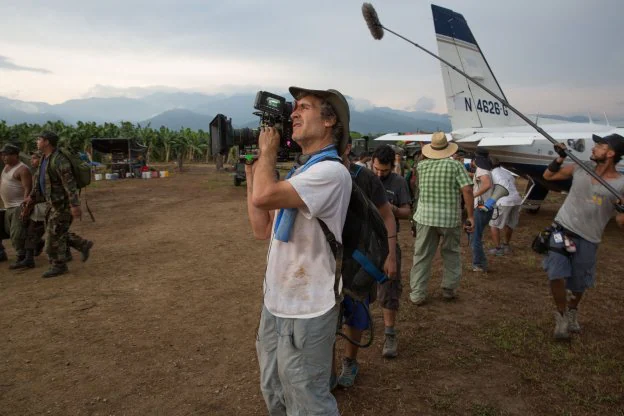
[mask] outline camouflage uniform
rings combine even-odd
[[[66,254],[70,246],[81,251],[91,242],[73,233],[69,233],[69,229],[72,222],[71,207],[80,205],[76,183],[70,161],[56,149],[52,154],[42,160],[42,164],[47,162],[45,173],[45,192],[41,195],[40,175],[35,175],[33,190],[36,202],[46,201],[48,205],[46,213],[45,225],[46,235],[46,251],[52,263],[56,266],[64,267],[66,262]]]

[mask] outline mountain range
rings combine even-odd
[[[232,119],[232,125],[237,128],[256,127],[260,119],[253,115],[253,104],[256,94],[241,94],[233,95],[178,92],[157,92],[138,98],[117,97],[72,99],[59,104],[50,104],[42,102],[29,102],[0,97],[0,120],[4,120],[10,125],[21,123],[42,123],[59,120],[71,124],[81,121],[85,122],[93,121],[98,123],[128,121],[157,128],[164,126],[177,130],[182,127],[209,130],[209,124],[216,114],[223,114]],[[372,107],[363,111],[351,110],[350,130],[362,133],[413,132],[418,131],[451,130],[448,115],[426,112],[415,112],[398,110],[385,107]],[[284,92],[283,96],[290,97]]]
[[[216,114],[223,114],[232,119],[232,124],[235,128],[256,127],[260,119],[253,115],[254,94],[240,94],[228,96],[223,94],[210,94],[187,92],[155,92],[136,98],[120,97],[72,99],[59,104],[50,104],[43,102],[29,102],[0,97],[0,119],[11,125],[21,123],[31,123],[42,124],[46,122],[59,120],[71,124],[81,121],[85,122],[93,121],[98,123],[128,121],[157,129],[164,126],[177,131],[183,127],[197,129],[209,130],[209,124]],[[431,131],[451,131],[451,126],[448,115],[421,111],[407,111],[383,107],[372,106],[358,112],[352,104],[350,130],[364,134],[373,133]],[[552,115],[546,117],[564,121],[587,122],[588,118],[584,116],[567,117]],[[282,93],[286,97],[291,97],[286,93]]]

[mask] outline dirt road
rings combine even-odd
[[[0,415],[149,415],[261,415],[266,413],[259,389],[254,340],[261,303],[261,288],[267,244],[253,240],[247,223],[244,187],[235,188],[229,175],[216,173],[212,166],[190,166],[188,172],[161,179],[96,182],[87,193],[98,222],[82,221],[71,229],[96,242],[90,260],[82,264],[76,252],[68,275],[50,279],[39,278],[47,266],[42,255],[37,260],[37,269],[14,273],[0,265]],[[553,310],[540,260],[528,247],[533,235],[553,218],[557,205],[550,202],[535,216],[523,215],[512,256],[493,259],[490,274],[472,274],[466,264],[458,300],[449,304],[441,299],[439,258],[431,283],[432,301],[419,309],[409,303],[407,289],[399,318],[399,358],[392,360],[381,359],[381,328],[373,346],[360,354],[361,373],[354,388],[335,392],[343,415],[566,415],[624,414],[624,349],[622,232],[612,223],[599,250],[598,285],[584,300],[580,316],[583,334],[564,344],[551,342]],[[403,280],[407,286],[413,240],[407,231],[400,237],[404,258]],[[377,329],[382,327],[380,310],[374,307]]]

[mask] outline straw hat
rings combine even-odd
[[[432,135],[431,143],[426,145],[422,147],[422,152],[424,156],[430,159],[442,159],[447,158],[456,153],[458,149],[458,145],[455,143],[449,143],[444,132],[437,132]]]

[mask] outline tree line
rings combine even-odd
[[[182,128],[176,131],[163,126],[158,129],[153,129],[149,124],[145,126],[125,121],[118,124],[110,123],[98,124],[94,122],[86,122],[78,121],[76,125],[66,124],[61,121],[49,121],[42,125],[38,124],[21,123],[9,126],[4,120],[0,120],[0,146],[11,143],[19,146],[22,151],[27,154],[36,150],[37,135],[46,129],[55,132],[60,138],[59,145],[75,152],[84,152],[92,154],[91,139],[96,138],[113,138],[122,137],[134,140],[138,143],[146,147],[146,159],[148,163],[155,162],[168,162],[172,160],[185,161],[208,161],[211,157],[210,134],[200,129],[196,131],[189,128]]]

